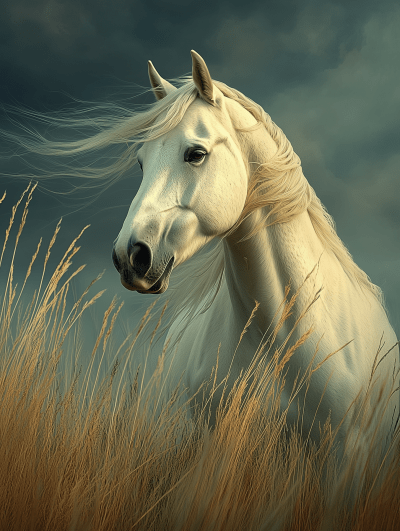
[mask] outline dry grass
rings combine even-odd
[[[365,473],[364,490],[349,509],[345,486],[352,480],[352,467],[339,478],[335,458],[331,451],[333,436],[327,422],[319,446],[306,445],[296,433],[285,432],[285,413],[279,410],[279,397],[265,391],[271,378],[284,384],[284,360],[288,360],[295,349],[267,358],[259,352],[249,370],[236,382],[235,387],[221,406],[214,431],[207,428],[207,406],[200,408],[192,424],[186,423],[182,408],[177,407],[178,390],[164,406],[160,415],[156,414],[163,371],[164,353],[148,387],[144,388],[138,372],[129,387],[123,380],[125,364],[139,335],[151,317],[151,307],[144,317],[136,335],[128,337],[117,353],[122,361],[113,366],[108,377],[99,384],[97,372],[93,387],[89,377],[95,361],[104,357],[119,310],[113,301],[105,314],[85,377],[78,373],[63,390],[57,369],[70,336],[74,334],[81,315],[102,293],[87,300],[87,289],[68,314],[66,300],[70,280],[81,268],[65,280],[72,256],[79,250],[74,239],[42,293],[43,277],[30,305],[24,310],[21,306],[21,295],[39,250],[35,253],[20,291],[13,285],[14,256],[34,187],[28,187],[13,213],[6,234],[6,243],[20,203],[26,199],[1,305],[0,350],[0,530],[147,530],[216,530],[369,530],[398,530],[400,513],[399,453],[395,452],[390,465],[379,474],[372,466]],[[59,224],[45,256],[44,270],[59,229]],[[286,302],[284,316],[290,311],[294,298]],[[215,388],[215,373],[210,379],[211,393]]]

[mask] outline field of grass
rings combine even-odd
[[[134,354],[135,341],[151,321],[151,308],[146,313],[139,328],[119,349],[118,360],[108,371],[108,376],[100,382],[95,369],[107,350],[120,307],[113,301],[104,316],[86,373],[79,372],[79,359],[75,360],[76,369],[68,383],[60,371],[61,357],[75,358],[80,316],[102,293],[89,297],[89,287],[69,311],[66,302],[70,281],[76,273],[69,273],[72,258],[78,250],[74,239],[46,286],[40,284],[30,304],[22,303],[22,293],[40,249],[33,256],[21,287],[14,286],[14,254],[25,222],[34,187],[29,186],[12,212],[4,243],[10,245],[10,231],[18,212],[22,212],[6,283],[0,303],[0,530],[64,531],[147,530],[193,531],[268,530],[398,530],[400,526],[400,461],[397,446],[389,465],[381,468],[379,463],[365,469],[363,487],[352,504],[348,504],[348,489],[357,468],[357,460],[341,474],[331,450],[334,440],[330,428],[326,423],[320,446],[306,445],[297,434],[285,432],[285,412],[279,411],[279,396],[261,397],[261,387],[267,388],[268,378],[279,378],[283,384],[283,367],[276,364],[270,371],[266,358],[259,359],[252,369],[250,390],[247,384],[251,373],[244,374],[221,407],[214,430],[207,428],[207,408],[200,408],[194,422],[188,422],[178,403],[178,390],[160,407],[164,356],[160,357],[156,372],[146,388],[139,372],[130,381],[124,378],[126,359]],[[58,225],[44,260],[44,271],[59,229]]]

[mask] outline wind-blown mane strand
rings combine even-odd
[[[128,174],[137,162],[136,154],[140,144],[154,139],[173,129],[182,119],[188,108],[198,95],[191,77],[184,77],[172,80],[180,86],[162,99],[135,112],[120,105],[108,103],[93,105],[87,108],[52,115],[21,109],[11,111],[67,132],[87,130],[96,132],[79,140],[69,141],[56,141],[47,139],[37,132],[22,126],[27,134],[23,135],[0,130],[0,135],[22,148],[25,152],[51,157],[60,171],[45,170],[38,175],[18,175],[31,178],[78,177],[92,180],[95,186],[104,188]],[[262,162],[254,171],[249,163],[249,185],[244,208],[237,222],[223,237],[229,236],[250,214],[267,206],[267,214],[245,239],[271,225],[288,222],[299,214],[307,210],[316,233],[328,252],[334,253],[349,277],[374,295],[385,310],[383,293],[356,264],[336,232],[334,223],[303,174],[300,160],[283,132],[260,106],[237,90],[215,80],[213,82],[226,97],[237,102],[257,119],[257,127],[265,127],[277,146],[277,152],[270,160]],[[196,309],[201,312],[209,306],[218,291],[224,272],[224,260],[222,239],[207,246],[192,259],[181,265],[172,276],[168,295],[169,305],[165,318],[169,323],[180,314],[194,315]],[[95,153],[113,146],[117,149],[110,164],[96,167],[90,166],[78,166],[79,156],[89,153]],[[246,130],[237,129],[238,133],[246,136]],[[72,163],[65,163],[65,157],[73,159]],[[192,278],[190,286],[186,278]],[[96,117],[91,114],[101,111]],[[231,116],[234,124],[235,117]]]
[[[79,140],[57,141],[45,137],[37,131],[24,125],[19,120],[9,120],[26,134],[0,129],[0,136],[13,146],[13,156],[21,157],[27,154],[39,155],[51,158],[58,171],[40,169],[34,174],[18,174],[18,177],[42,180],[60,177],[68,177],[93,180],[97,182],[97,186],[102,187],[121,178],[137,163],[136,152],[141,143],[155,139],[174,128],[181,120],[189,106],[196,97],[195,85],[185,80],[181,80],[182,86],[160,102],[153,103],[147,106],[140,106],[142,110],[135,112],[130,109],[112,103],[92,104],[83,109],[78,109],[55,113],[43,113],[20,107],[5,107],[8,115],[14,114],[19,118],[27,117],[35,122],[44,124],[56,131],[62,131],[70,136],[71,132],[82,134],[82,130],[92,133]],[[100,151],[113,146],[121,148],[112,158],[112,163],[107,165],[89,166],[82,167],[76,157],[71,164],[66,159]],[[22,147],[22,153],[16,154],[15,146]],[[163,112],[167,113],[164,118],[155,123]]]
[[[256,169],[251,177],[246,202],[242,213],[236,225],[231,229],[230,234],[255,210],[268,206],[269,210],[265,219],[246,238],[251,236],[264,227],[287,222],[306,210],[308,211],[314,230],[326,249],[335,255],[350,278],[372,293],[386,311],[382,290],[371,282],[367,274],[356,265],[351,255],[337,234],[334,221],[325,208],[304,176],[302,171],[300,158],[294,151],[290,142],[280,128],[273,122],[271,118],[260,106],[244,95],[220,82],[215,82],[216,86],[223,92],[225,96],[235,100],[253,115],[259,123],[264,125],[268,132],[275,142],[278,148],[276,154]]]

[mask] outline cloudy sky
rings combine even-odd
[[[400,66],[400,9],[398,2],[386,0],[319,1],[299,0],[204,2],[196,4],[181,0],[151,2],[124,0],[14,0],[10,2],[1,1],[0,34],[0,127],[8,131],[14,128],[7,105],[19,105],[43,112],[66,109],[73,99],[85,101],[123,101],[126,106],[153,101],[149,94],[132,98],[148,87],[147,60],[151,60],[163,77],[170,78],[189,73],[191,69],[190,49],[196,50],[207,62],[212,77],[238,89],[261,105],[284,131],[301,159],[305,175],[336,222],[339,235],[348,247],[358,265],[384,290],[393,326],[400,336],[400,150]],[[154,300],[123,289],[111,261],[111,249],[139,183],[139,173],[133,172],[90,204],[83,192],[66,197],[53,192],[71,190],[70,182],[48,181],[39,185],[31,204],[28,223],[16,261],[16,277],[23,275],[40,236],[48,243],[59,219],[63,216],[61,233],[53,254],[53,267],[71,241],[87,223],[92,224],[81,240],[82,247],[73,265],[88,264],[75,286],[78,293],[104,268],[106,273],[97,286],[107,290],[97,311],[103,311],[115,294],[125,303],[118,329],[123,337],[125,327],[133,327],[145,306]],[[22,180],[0,176],[0,193],[7,189],[7,198],[0,208],[0,230],[6,229],[12,206],[26,185]],[[16,173],[27,172],[23,159],[1,159],[2,171]],[[86,338],[92,337],[98,327],[98,315],[95,310],[86,324]],[[0,137],[1,154],[10,153],[10,146]],[[40,124],[32,124],[36,129],[47,134]],[[5,270],[0,279],[5,284]]]

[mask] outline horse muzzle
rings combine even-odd
[[[161,294],[168,288],[170,275],[173,269],[174,259],[173,254],[169,259],[167,263],[165,259],[163,261],[165,265],[161,264],[157,267],[154,266],[153,254],[150,247],[145,242],[139,242],[132,244],[131,242],[128,244],[127,255],[128,260],[120,260],[114,247],[112,254],[112,259],[115,267],[120,274],[121,283],[126,289],[143,294]]]

